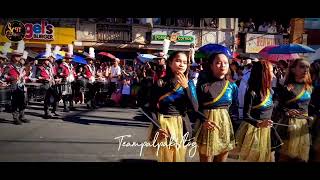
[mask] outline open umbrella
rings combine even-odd
[[[79,55],[74,55],[72,61],[76,63],[82,64],[86,65],[84,64],[87,64],[87,62],[84,57],[78,56]]]
[[[285,54],[302,53],[314,53],[315,51],[315,50],[307,46],[300,44],[283,44],[285,45],[280,45],[277,47],[272,48],[269,52],[269,54]]]
[[[148,62],[153,61],[154,58],[157,58],[157,56],[150,54],[139,54],[137,57],[140,61],[144,63]]]
[[[260,51],[259,54],[264,58],[270,61],[274,61],[275,62],[281,60],[292,60],[300,58],[300,57],[297,53],[287,54],[269,54],[270,51],[274,48],[279,47],[275,45],[271,45],[273,46],[267,46]]]
[[[106,52],[101,52],[97,54],[103,56],[110,58],[111,59],[115,59],[116,57],[110,53]]]
[[[198,52],[202,52],[203,53],[208,57],[214,53],[221,53],[225,54],[228,58],[232,58],[232,53],[230,49],[222,45],[218,44],[208,44],[203,46],[198,49]]]
[[[54,60],[58,61],[63,59],[63,55],[60,54],[56,54],[56,59]],[[45,52],[41,52],[43,53],[39,53],[35,58],[36,59],[43,58],[45,54]]]
[[[309,60],[312,61],[314,61],[320,59],[320,48],[318,49],[317,49],[315,53],[309,56]]]

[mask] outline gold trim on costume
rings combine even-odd
[[[209,105],[209,104],[217,102],[219,99],[220,101],[220,99],[224,94],[226,91],[229,84],[229,81],[227,81],[225,86],[218,96],[211,101],[209,102],[203,103],[204,106]]]
[[[296,97],[292,99],[287,101],[286,103],[290,103],[295,101],[302,97],[306,90],[304,88]]]
[[[267,91],[267,96],[266,97],[261,103],[257,105],[252,107],[252,109],[256,109],[261,107],[262,106],[268,101],[270,94],[270,90]]]
[[[178,82],[177,84],[173,90],[172,91],[165,94],[159,98],[159,101],[163,100],[165,98],[173,93],[178,90],[181,86]]]

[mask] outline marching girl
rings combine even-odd
[[[150,141],[157,140],[157,144],[163,143],[168,144],[171,138],[179,145],[177,146],[161,146],[158,152],[152,151],[153,155],[156,155],[159,162],[184,162],[186,159],[186,149],[183,142],[184,130],[189,133],[188,139],[190,139],[192,130],[189,119],[187,117],[186,113],[188,104],[192,104],[195,109],[198,110],[198,105],[195,87],[192,80],[188,80],[188,59],[185,53],[178,51],[175,52],[168,58],[167,63],[166,76],[158,80],[151,92],[152,96],[151,105],[153,119],[160,125],[160,129],[158,129],[154,126],[152,126],[149,138]],[[156,150],[158,148],[151,148],[152,150]]]
[[[235,148],[235,141],[233,129],[230,116],[228,111],[231,104],[235,104],[237,107],[237,101],[238,89],[235,83],[230,82],[227,78],[227,76],[229,69],[229,62],[226,54],[228,53],[226,49],[225,52],[217,53],[212,54],[209,58],[207,72],[200,74],[197,85],[197,95],[199,99],[199,109],[203,112],[207,119],[201,118],[202,123],[199,128],[196,136],[200,159],[201,162],[211,162],[212,160],[218,162],[226,161],[229,151]]]
[[[284,143],[281,148],[280,151],[279,161],[308,161],[309,157],[310,143],[310,138],[308,120],[308,106],[311,98],[312,86],[312,81],[310,75],[309,69],[310,65],[308,61],[304,59],[296,59],[289,67],[288,73],[283,86],[279,91],[279,107],[282,111],[281,123],[287,124],[289,126],[277,126],[277,128],[281,134]]]
[[[242,122],[236,135],[237,147],[241,160],[259,162],[270,162],[274,161],[274,156],[272,152],[272,147],[279,146],[281,141],[279,139],[271,138],[274,129],[270,127],[272,127],[273,123],[271,119],[273,108],[273,102],[272,98],[273,92],[271,88],[273,73],[273,67],[271,63],[265,60],[261,60],[261,61],[254,63],[251,71],[251,75],[248,84],[248,88],[245,95],[244,104],[244,121]],[[274,141],[277,140],[275,144],[270,141]]]
[[[318,61],[314,61],[311,65],[310,71],[313,83],[314,88],[311,96],[311,100],[309,106],[309,115],[314,117],[313,125],[312,130],[312,151],[311,149],[312,154],[311,154],[310,158],[315,161],[320,162],[320,112],[320,64],[320,60],[316,60]]]

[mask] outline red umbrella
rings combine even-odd
[[[274,48],[279,46],[271,45],[273,46],[268,46],[262,49],[259,53],[262,57],[270,61],[277,62],[275,61],[284,60],[291,60],[299,58],[299,55],[295,53],[289,54],[269,54],[269,50],[270,51]]]
[[[97,54],[100,55],[105,56],[109,58],[113,59],[117,58],[115,56],[109,53],[105,52],[101,52]]]
[[[237,58],[240,54],[236,52],[233,52],[233,58]]]

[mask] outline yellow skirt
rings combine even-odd
[[[215,122],[219,128],[219,130],[217,129],[212,130],[208,130],[204,127],[201,124],[200,126],[197,133],[195,138],[196,138],[198,146],[198,150],[201,155],[211,156],[215,156],[230,150],[234,149],[235,145],[235,141],[233,129],[230,117],[228,112],[227,109],[210,109],[212,110],[207,110],[204,112],[209,121]]]
[[[155,131],[156,132],[152,124],[149,128],[148,139],[148,140],[151,144],[155,140],[157,145],[160,145],[157,147],[150,147],[146,149],[145,154],[155,156],[159,163],[160,162],[185,162],[186,160],[186,149],[184,145],[183,144],[183,121],[181,116],[175,116],[158,114],[158,118],[160,123],[161,128],[167,131],[170,135],[170,137],[166,139],[160,140],[156,139],[155,135]],[[177,146],[171,143],[170,142],[170,138],[171,137],[175,142],[180,144]]]
[[[247,122],[242,122],[236,134],[237,147],[236,148],[239,153],[240,159],[243,160],[253,162],[271,162],[273,158],[272,159],[271,146],[271,128],[257,128],[249,123]]]
[[[288,127],[289,138],[288,140],[284,140],[284,143],[281,148],[280,153],[288,156],[292,158],[297,158],[306,161],[308,161],[309,157],[310,141],[310,136],[308,127],[308,123],[306,119],[290,118],[289,121],[289,125],[295,125],[293,126]]]

